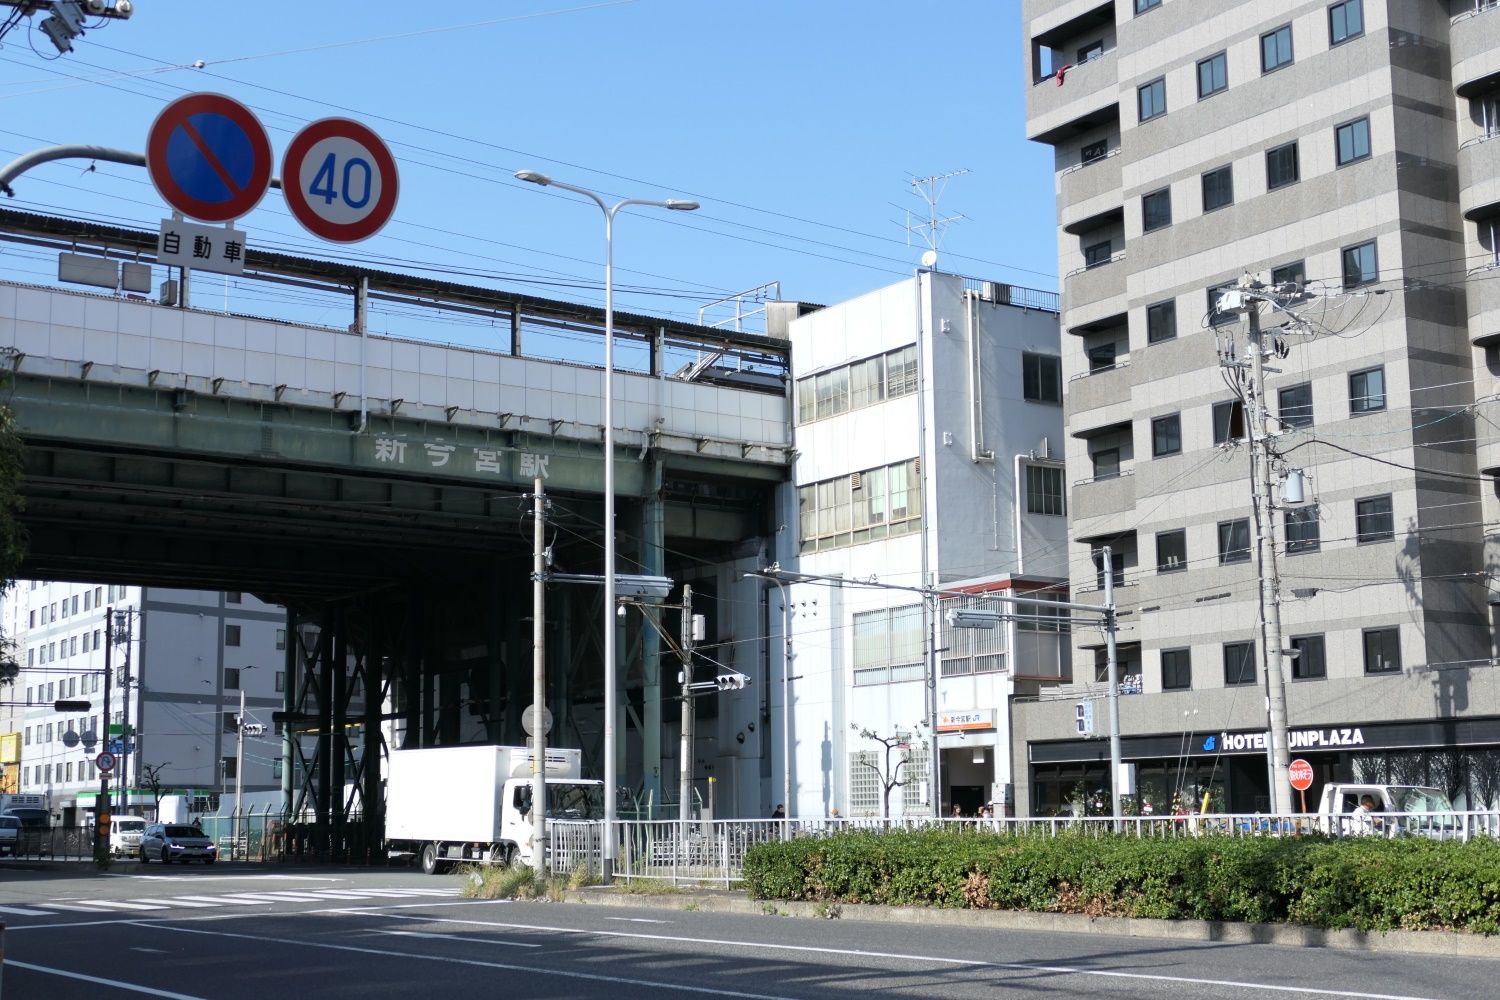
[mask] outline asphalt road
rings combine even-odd
[[[457,876],[425,877],[412,870],[296,869],[230,865],[144,868],[125,863],[102,875],[85,866],[0,864],[0,917],[7,925],[0,995],[6,1000],[110,1000],[145,996],[186,1000],[276,1000],[280,998],[609,998],[636,997],[840,998],[871,997],[991,998],[1084,997],[1214,1000],[1288,1000],[1299,997],[1468,999],[1500,995],[1500,961],[1107,937],[702,913],[673,898],[651,909],[462,900]]]

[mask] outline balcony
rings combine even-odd
[[[1468,308],[1468,327],[1470,339],[1475,346],[1484,347],[1500,344],[1500,262],[1470,271],[1466,289],[1466,296]]]
[[[1500,131],[1489,135],[1469,140],[1459,148],[1457,160],[1459,180],[1459,197],[1460,207],[1466,219],[1472,221],[1495,214],[1500,205]]]
[[[1492,77],[1500,73],[1500,4],[1476,3],[1474,8],[1453,18],[1450,34],[1450,50],[1453,68],[1452,77],[1458,96],[1467,98],[1485,88]]]
[[[1133,467],[1125,467],[1117,474],[1106,477],[1087,479],[1074,483],[1069,508],[1075,524],[1083,524],[1091,519],[1115,514],[1133,509],[1136,496],[1136,484]]]
[[[1065,226],[1086,218],[1099,215],[1111,207],[1120,205],[1122,181],[1120,149],[1118,145],[1103,157],[1068,167],[1059,174],[1058,191],[1060,219]]]
[[[1080,374],[1070,379],[1065,388],[1064,403],[1069,420],[1073,419],[1075,415],[1089,413],[1088,423],[1095,424],[1112,418],[1091,412],[1105,407],[1118,406],[1129,403],[1135,373],[1128,360],[1122,360],[1114,365]],[[1128,408],[1122,415],[1124,419],[1129,420]]]
[[[1121,250],[1100,263],[1073,271],[1066,275],[1063,284],[1063,306],[1065,323],[1070,327],[1081,327],[1096,323],[1108,317],[1126,313],[1126,269],[1124,265],[1125,251]]]
[[[1086,62],[1067,68],[1060,78],[1055,74],[1043,77],[1030,86],[1027,97],[1027,138],[1036,141],[1055,144],[1073,134],[1095,128],[1107,122],[1119,120],[1118,63],[1116,51],[1112,49]]]
[[[1500,472],[1500,432],[1483,422],[1479,422],[1480,429],[1477,437],[1476,454],[1478,466],[1482,474],[1492,476]]]

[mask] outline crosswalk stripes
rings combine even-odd
[[[56,915],[57,911],[88,913],[164,911],[176,908],[199,909],[227,906],[252,906],[291,902],[370,902],[383,899],[421,899],[456,896],[459,890],[453,887],[439,888],[390,887],[392,888],[283,890],[142,898],[126,900],[108,899],[70,899],[36,903],[26,907],[0,907],[0,912],[26,916]]]

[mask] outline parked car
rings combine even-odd
[[[143,817],[125,815],[112,817],[110,821],[110,856],[121,856],[125,857],[137,855],[146,823]]]
[[[164,863],[199,860],[211,865],[217,858],[217,847],[197,826],[174,824],[153,823],[146,826],[142,832],[138,848],[138,857],[143,864],[153,860],[159,860]]]
[[[0,815],[0,856],[15,856],[19,851],[22,834],[22,825],[19,819],[10,815]]]

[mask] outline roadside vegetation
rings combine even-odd
[[[586,869],[580,869],[567,876],[560,875],[542,876],[532,868],[524,866],[463,865],[456,870],[462,881],[461,894],[467,898],[562,901],[566,891],[582,888],[595,882],[594,874]]]
[[[1209,836],[1159,840],[1074,834],[1045,837],[951,830],[853,831],[826,837],[757,844],[748,851],[743,869],[749,894],[756,899],[1051,912],[1120,917],[1292,923],[1322,928],[1449,930],[1500,934],[1500,842],[1485,837],[1466,843],[1420,839],[1237,838]]]

